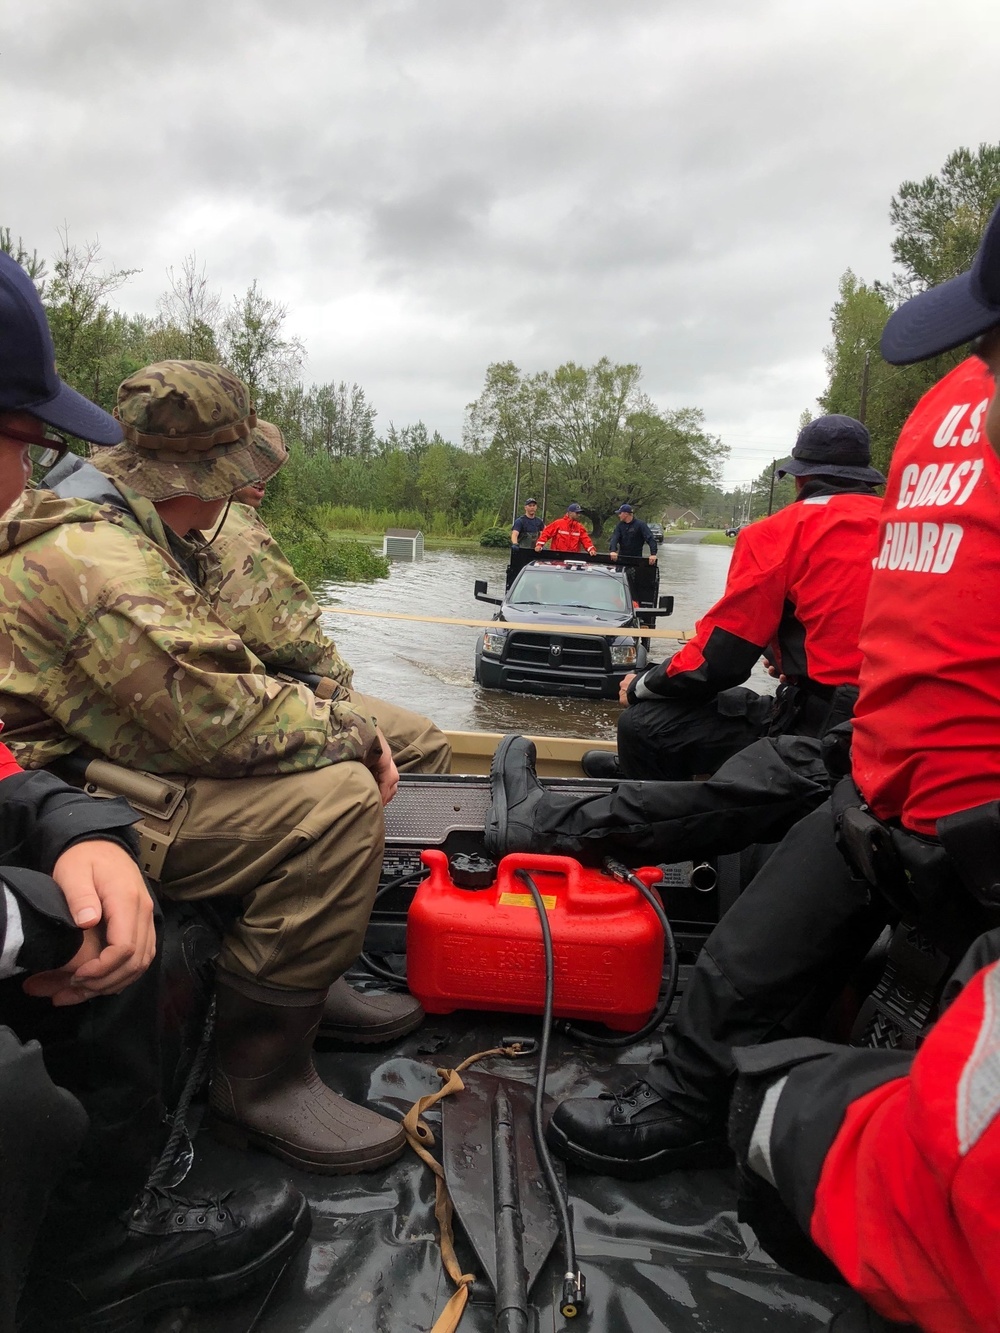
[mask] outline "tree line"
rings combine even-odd
[[[288,330],[287,307],[268,297],[256,281],[226,305],[193,253],[167,272],[167,284],[152,314],[130,314],[114,308],[113,297],[138,271],[104,263],[97,240],[77,244],[63,228],[55,256],[46,258],[7,228],[0,228],[0,246],[25,266],[38,287],[49,318],[61,376],[104,408],[113,408],[118,383],[145,365],[160,359],[199,359],[224,363],[248,384],[260,416],[281,426],[291,449],[291,461],[269,490],[268,510],[323,510],[343,522],[384,525],[386,518],[442,535],[470,535],[511,521],[516,477],[521,495],[537,491],[552,516],[574,498],[581,504],[597,536],[620,502],[629,500],[652,518],[666,502],[696,503],[724,457],[724,446],[705,431],[702,413],[695,407],[662,413],[641,390],[641,368],[603,359],[590,368],[568,363],[552,372],[524,374],[509,361],[489,366],[481,395],[468,407],[460,446],[419,422],[378,431],[376,410],[361,385],[335,381],[306,384],[300,376],[306,353],[302,341]]]

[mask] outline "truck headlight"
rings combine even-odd
[[[612,665],[616,667],[630,667],[636,665],[636,647],[634,643],[623,643],[621,644],[612,644],[610,649]]]
[[[485,654],[498,657],[502,655],[503,649],[508,631],[504,629],[488,629],[484,631],[483,642],[483,650]]]

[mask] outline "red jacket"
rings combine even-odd
[[[676,655],[634,680],[629,692],[632,701],[657,698],[704,700],[745,681],[764,650],[792,683],[812,681],[825,686],[856,685],[861,663],[859,635],[876,546],[881,499],[867,489],[832,492],[821,483],[813,483],[802,498],[773,515],[755,522],[737,536],[724,594],[697,624],[695,635]]]
[[[979,971],[930,1032],[914,1061],[909,1076],[884,1082],[850,1105],[823,1163],[811,1220],[811,1236],[853,1286],[887,1319],[916,1324],[928,1333],[999,1333],[1000,1322],[1000,963]]]
[[[1000,465],[981,424],[995,386],[982,361],[971,356],[923,396],[902,431],[893,456],[880,528],[879,549],[861,639],[863,658],[860,698],[854,714],[853,769],[856,784],[882,819],[901,818],[905,826],[921,834],[934,835],[938,818],[1000,797],[1000,617],[996,614],[1000,573]]]
[[[578,521],[567,516],[563,516],[546,525],[537,538],[536,549],[540,549],[551,538],[551,551],[579,552],[582,548],[590,554],[596,554],[596,549],[586,528]]]
[[[15,759],[13,755],[6,746],[0,743],[0,780],[23,771]],[[2,723],[0,723],[0,730],[2,730]]]

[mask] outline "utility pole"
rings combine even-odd
[[[864,361],[860,400],[859,413],[858,420],[863,424],[865,424],[869,386],[870,362],[870,352],[866,350]]]
[[[771,471],[767,513],[769,517],[772,512],[774,490],[775,478],[775,473],[777,460],[772,460],[772,467]]]
[[[519,502],[519,482],[521,458],[521,451],[519,447],[516,454],[516,460],[514,490],[512,525],[516,522],[518,516]]]
[[[550,444],[546,437],[545,446],[543,475],[542,498],[542,518],[545,519],[547,514],[547,493],[549,466]]]

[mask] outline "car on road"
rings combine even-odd
[[[735,538],[744,528],[749,526],[749,523],[743,523],[725,528],[725,535],[728,537]]]
[[[492,624],[478,639],[475,660],[475,681],[487,688],[548,695],[617,698],[622,677],[647,666],[647,649],[641,640],[642,625],[626,569],[568,558],[560,560],[531,561],[517,573],[502,599],[488,596],[487,582],[475,581],[475,597],[499,607]],[[553,633],[551,626],[621,628],[622,634],[608,637]],[[663,597],[657,611],[644,610],[644,616],[670,613],[674,599]],[[523,625],[535,622],[546,628],[537,631],[505,628],[505,622]]]
[[[657,542],[662,542],[664,535],[664,530],[661,524],[654,522],[650,522],[647,526]]]

